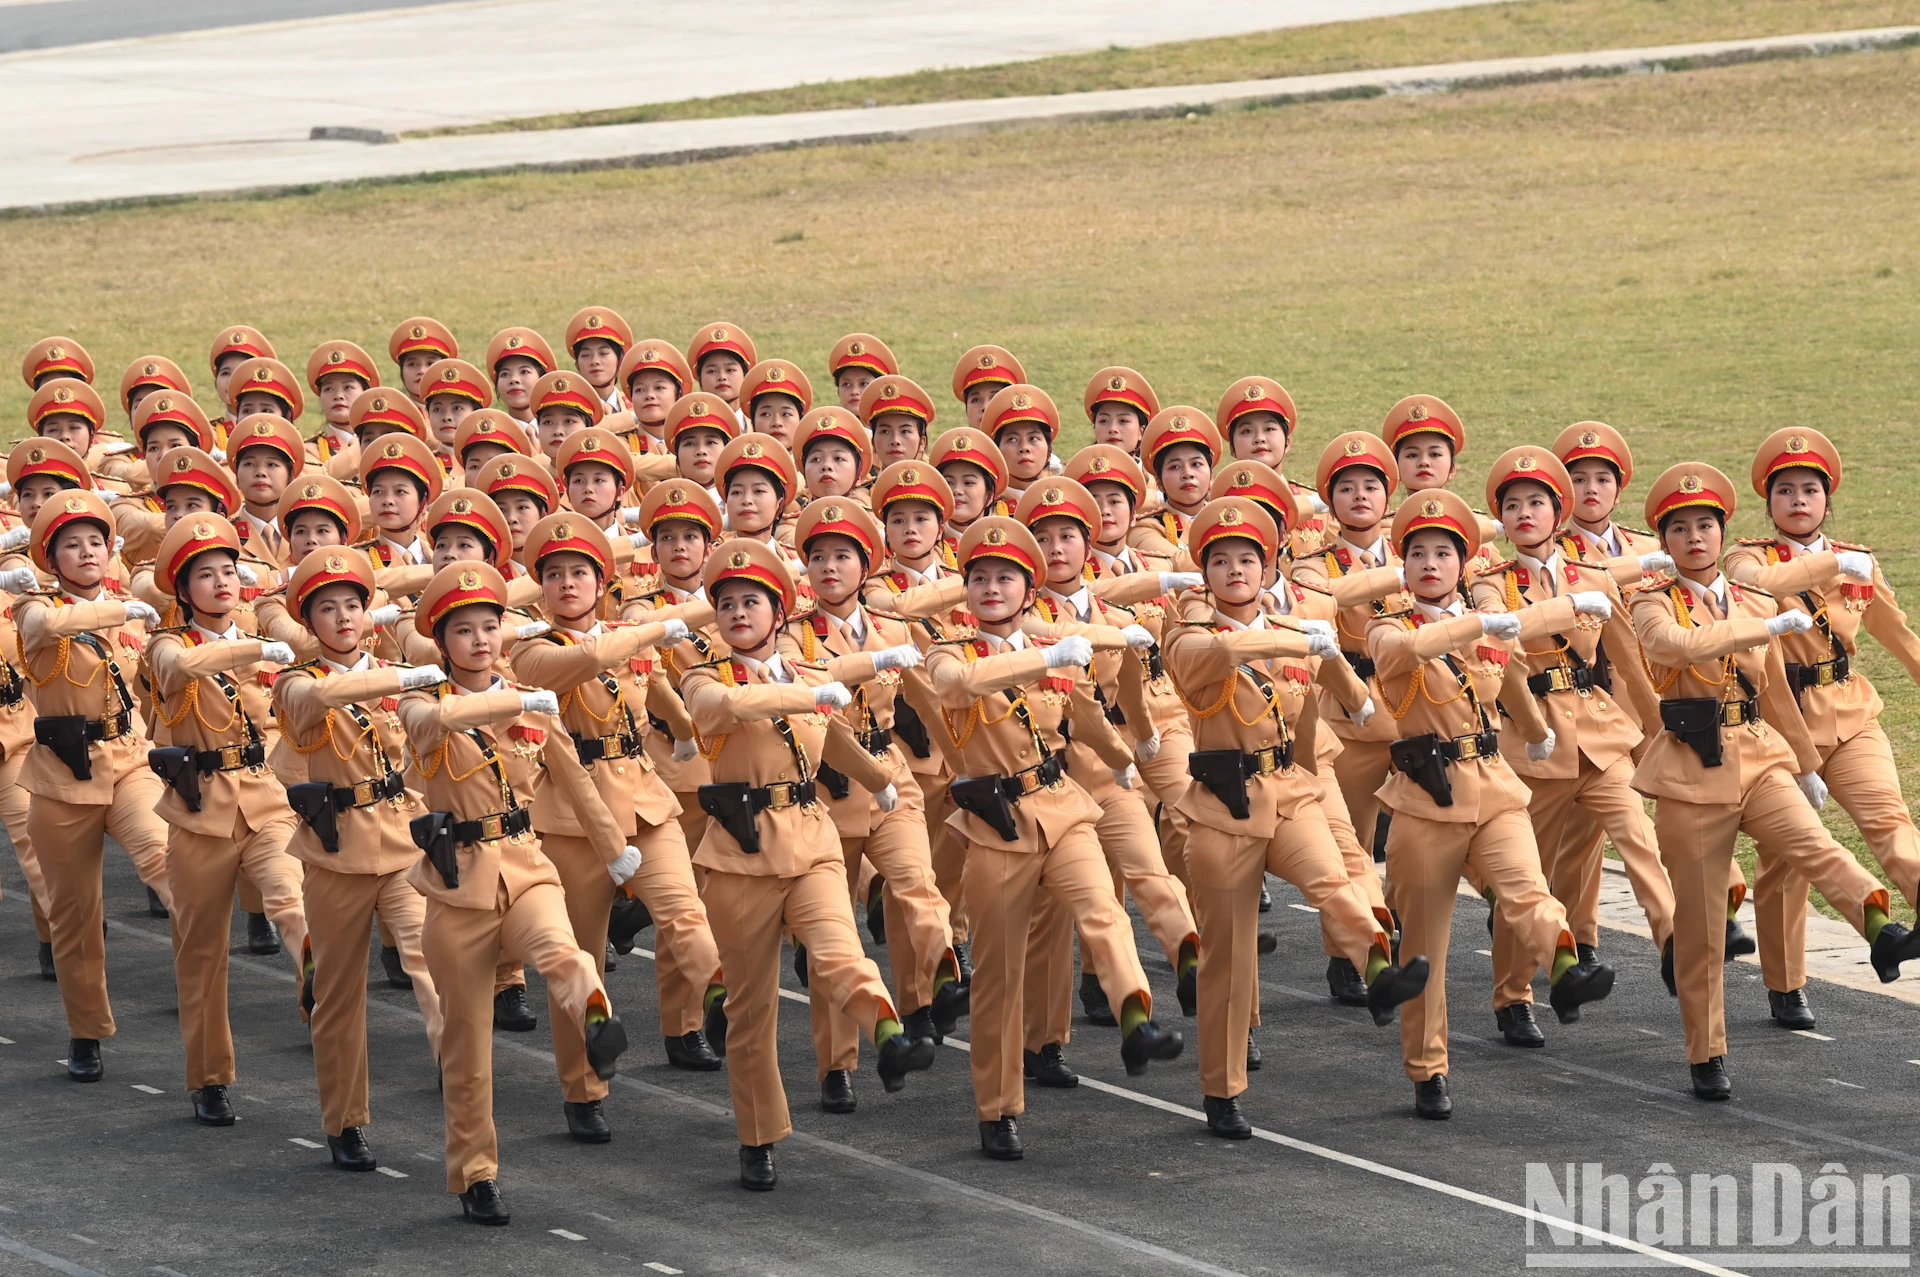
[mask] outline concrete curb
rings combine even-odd
[[[50,214],[208,198],[266,198],[334,187],[529,171],[559,172],[692,163],[797,147],[903,141],[1050,124],[1158,118],[1349,98],[1438,93],[1567,79],[1671,72],[1767,60],[1857,53],[1920,45],[1920,26],[1897,27],[1384,69],[1263,80],[828,111],[403,140],[396,146],[316,141],[314,153],[300,153],[299,168],[309,179],[295,185],[274,178],[288,167],[285,143],[254,156],[230,147],[220,156],[159,165],[95,161],[70,166],[57,183],[63,197],[30,199],[0,206],[0,215]]]

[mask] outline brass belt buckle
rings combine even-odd
[[[1830,661],[1820,663],[1814,666],[1815,676],[1814,683],[1815,687],[1824,687],[1832,685],[1836,681],[1834,663]]]
[[[791,783],[781,782],[776,782],[767,786],[769,793],[769,810],[784,810],[793,804],[793,793]]]
[[[1743,725],[1745,720],[1743,702],[1722,702],[1721,725],[1725,727],[1737,727]]]
[[[1466,761],[1480,757],[1479,740],[1477,736],[1455,738],[1459,761]]]
[[[615,760],[625,757],[624,740],[621,736],[615,735],[602,738],[604,759]]]
[[[480,818],[480,841],[498,840],[504,836],[504,818],[496,813]]]
[[[369,780],[355,783],[352,787],[353,803],[355,807],[363,807],[371,805],[375,798],[374,791],[375,782]]]
[[[1257,775],[1268,775],[1278,770],[1279,764],[1278,751],[1277,747],[1269,747],[1255,751],[1254,757]]]
[[[113,715],[103,720],[102,727],[102,741],[110,741],[119,738],[122,734],[121,719],[120,715]]]
[[[1017,778],[1020,785],[1020,791],[1022,796],[1030,795],[1042,787],[1037,770],[1030,769],[1017,774]]]

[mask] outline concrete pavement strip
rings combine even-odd
[[[384,145],[329,141],[287,140],[114,152],[64,163],[37,163],[13,169],[0,208],[16,212],[49,212],[206,196],[255,196],[298,192],[339,184],[403,181],[426,176],[521,171],[564,171],[686,163],[803,146],[909,140],[1042,124],[1155,117],[1350,97],[1419,94],[1562,79],[1692,69],[1761,60],[1874,51],[1920,44],[1920,25],[1385,69],[1260,80],[786,114],[429,138]]]

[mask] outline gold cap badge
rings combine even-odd
[[[1584,447],[1591,447],[1596,445],[1599,440],[1596,432],[1589,431],[1582,434],[1579,441],[1580,445]]]
[[[303,487],[302,494],[303,498],[310,499],[316,498],[320,496],[322,491],[319,485],[311,483]]]
[[[451,506],[451,512],[455,514],[465,514],[470,513],[472,509],[472,505],[471,501],[465,498],[459,498],[454,501]]]
[[[984,538],[985,543],[991,545],[1002,545],[1007,541],[1005,530],[996,527],[988,530]]]
[[[1029,397],[1023,393],[1014,395],[1012,402],[1012,406],[1016,409],[1023,410],[1029,407],[1031,402]]]
[[[745,551],[735,551],[730,558],[730,566],[734,568],[743,568],[749,565],[750,557]]]
[[[1244,397],[1250,401],[1261,399],[1264,393],[1261,387],[1257,383],[1248,385],[1244,393]]]
[[[1694,494],[1702,489],[1702,483],[1699,477],[1689,473],[1683,477],[1679,486],[1681,491]]]
[[[1515,471],[1530,471],[1534,469],[1536,465],[1535,460],[1529,455],[1523,455],[1515,460]]]
[[[324,565],[329,572],[344,572],[347,568],[347,561],[341,556],[335,555],[329,557]]]
[[[856,340],[850,343],[848,349],[848,353],[854,356],[858,356],[864,353],[864,343]]]
[[[1422,506],[1422,514],[1428,517],[1435,517],[1440,515],[1443,509],[1442,505],[1436,500],[1429,500]]]
[[[836,521],[840,519],[843,513],[841,507],[837,505],[827,505],[823,511],[823,521]]]
[[[1428,415],[1428,411],[1424,404],[1414,404],[1409,411],[1408,419],[1412,421],[1418,421],[1425,420]]]
[[[459,584],[462,589],[477,589],[482,581],[476,572],[468,571],[462,573],[459,579]]]
[[[1224,525],[1238,525],[1242,519],[1241,511],[1236,508],[1229,508],[1221,513],[1220,522]]]

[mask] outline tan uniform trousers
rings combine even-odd
[[[1158,825],[1162,858],[1166,869],[1190,892],[1191,880],[1187,867],[1187,849],[1190,839],[1190,820],[1174,808],[1193,781],[1186,767],[1194,744],[1191,728],[1185,721],[1160,727],[1161,745],[1153,759],[1136,763],[1138,773],[1153,803],[1160,806]]]
[[[1920,906],[1920,837],[1903,796],[1889,739],[1877,721],[1825,754],[1820,774],[1829,786],[1830,797],[1851,815],[1865,843],[1893,885],[1913,905]],[[1754,894],[1759,950],[1765,987],[1783,993],[1805,985],[1805,941],[1808,879],[1763,842],[1758,848]]]
[[[553,1024],[556,1044],[564,1035],[584,1038],[584,1016],[591,998],[606,995],[592,958],[577,947],[569,923],[563,889],[554,883],[536,883],[509,904],[505,882],[501,882],[494,910],[467,909],[427,898],[422,947],[444,1014],[440,1056],[446,1129],[447,1191],[460,1193],[478,1181],[498,1177],[497,1139],[493,1118],[493,980],[502,952],[531,965],[546,979],[566,1022]]]
[[[948,905],[950,930],[955,944],[966,944],[970,930],[962,888],[962,878],[967,854],[967,840],[945,823],[956,810],[948,788],[951,779],[943,775],[933,788],[925,791],[933,868],[937,886]]]
[[[1557,839],[1553,838],[1551,830],[1536,820],[1536,838],[1540,845],[1543,867],[1555,892],[1569,912],[1569,925],[1577,943],[1598,945],[1599,864],[1603,860],[1607,837],[1583,807],[1576,804],[1569,809]],[[1591,879],[1575,884],[1570,882],[1576,866],[1594,866]],[[1534,788],[1546,782],[1527,777],[1529,787]],[[1568,882],[1569,895],[1561,896],[1561,880]]]
[[[654,916],[656,971],[664,1008],[669,977],[660,970],[668,953],[676,956],[674,983],[699,977],[702,992],[718,976],[720,964],[706,912],[695,888],[679,822],[655,826],[642,824],[633,842],[642,852],[641,866],[629,884]],[[558,870],[564,887],[567,911],[578,946],[592,960],[603,983],[610,909],[617,891],[603,860],[585,839],[555,834],[542,835],[542,849]],[[566,1102],[582,1103],[605,1098],[608,1086],[595,1075],[586,1059],[584,1041],[568,1034],[555,1034],[555,1059]],[[565,1008],[549,989],[551,1022],[559,1024]],[[689,1031],[667,1029],[674,1037]]]
[[[932,1001],[934,976],[952,952],[949,909],[934,874],[928,847],[924,811],[899,808],[876,821],[867,837],[842,841],[850,879],[863,859],[885,880],[882,899],[895,1004],[905,1013],[927,1007]],[[822,1079],[828,1070],[857,1068],[859,1033],[854,1021],[833,1011],[830,999],[813,995],[809,1004],[818,1068]]]
[[[1726,1054],[1723,970],[1728,871],[1737,832],[1746,831],[1772,856],[1790,864],[1804,882],[1811,881],[1857,931],[1863,931],[1865,904],[1886,899],[1884,888],[1830,835],[1784,766],[1765,769],[1747,788],[1742,805],[1703,805],[1662,797],[1656,804],[1655,826],[1675,897],[1675,973],[1690,1064]]]
[[[228,1010],[228,976],[234,899],[237,885],[244,878],[257,884],[266,914],[281,928],[285,956],[298,974],[307,934],[302,897],[302,864],[285,849],[298,824],[290,808],[255,831],[237,809],[232,835],[223,839],[170,827],[168,865],[173,894],[171,930],[181,1029],[185,1050],[187,1088],[192,1091],[209,1084],[231,1085],[235,1079],[235,1061]]]
[[[1390,744],[1386,742],[1370,742],[1343,740],[1341,753],[1333,760],[1333,769],[1358,845],[1366,849],[1370,859],[1381,804],[1377,792],[1390,772]]]
[[[1135,947],[1129,921],[1116,896],[1093,823],[1076,824],[1058,841],[1037,852],[1012,852],[975,842],[969,846],[963,883],[973,930],[975,970],[970,1003],[971,1069],[980,1121],[1024,1112],[1022,1039],[1029,933],[1042,893],[1054,900],[1078,927],[1091,964],[1117,1013],[1127,997],[1139,996],[1150,1011],[1151,995]]]
[[[28,890],[37,938],[41,942],[51,942],[51,931],[46,920],[48,901],[45,879],[34,852],[28,825],[31,795],[17,783],[26,755],[22,752],[0,761],[0,821],[12,845]]]
[[[1184,885],[1170,873],[1161,857],[1157,829],[1137,790],[1109,792],[1095,830],[1109,869],[1114,897],[1125,917],[1125,902],[1129,893],[1170,962],[1177,968],[1181,943],[1196,936],[1197,928]],[[1069,1041],[1073,984],[1072,917],[1059,901],[1048,896],[1036,906],[1030,935],[1025,988],[1024,1049],[1036,1051],[1044,1044]]]
[[[1271,839],[1236,836],[1198,825],[1189,846],[1189,866],[1195,884],[1194,902],[1201,924],[1198,973],[1200,1074],[1205,1096],[1230,1099],[1247,1089],[1247,1042],[1259,996],[1257,961],[1258,900],[1266,872],[1292,883],[1321,914],[1323,928],[1339,938],[1339,953],[1364,973],[1372,946],[1387,950],[1386,924],[1351,880],[1323,810],[1310,803],[1293,819],[1281,818]]]
[[[311,1017],[311,1035],[324,1128],[328,1136],[339,1136],[347,1128],[370,1124],[367,1034],[367,935],[375,917],[398,950],[403,968],[411,977],[431,1053],[438,1059],[442,1029],[441,1003],[421,948],[426,901],[400,871],[383,874],[339,873],[307,863],[302,887],[313,965],[315,1007]]]
[[[1514,935],[1528,962],[1549,965],[1559,945],[1572,943],[1563,906],[1551,896],[1541,871],[1531,823],[1525,810],[1501,813],[1482,824],[1437,821],[1397,812],[1388,835],[1386,854],[1394,901],[1402,926],[1401,951],[1403,959],[1423,953],[1432,965],[1423,996],[1400,1005],[1404,1068],[1409,1079],[1418,1082],[1448,1071],[1446,981],[1446,963],[1457,884],[1469,871],[1496,892],[1498,922]]]
[[[1596,917],[1602,843],[1559,837],[1557,833],[1579,823],[1577,815],[1589,816],[1619,850],[1635,895],[1648,920],[1657,952],[1673,933],[1674,894],[1661,859],[1653,821],[1646,814],[1642,797],[1630,787],[1634,764],[1624,756],[1603,771],[1582,754],[1579,775],[1571,779],[1523,778],[1533,796],[1528,808],[1542,860],[1541,869],[1555,898],[1561,902],[1576,942],[1596,943],[1582,938],[1581,917]],[[1531,983],[1537,968],[1506,928],[1496,925],[1492,946],[1495,980],[1492,1005],[1496,1009],[1531,999]]]
[[[252,881],[243,876],[237,881],[235,894],[242,911],[251,914],[262,914],[267,912],[263,893]]]
[[[880,1019],[898,1018],[876,965],[865,956],[857,933],[842,863],[829,860],[796,877],[741,875],[709,870],[702,890],[727,979],[727,1075],[741,1145],[768,1145],[786,1137],[792,1129],[777,1056],[777,1025],[783,929],[807,948],[811,988],[824,989],[835,1010],[851,1019],[869,1038]]]
[[[110,834],[126,849],[143,879],[171,908],[172,896],[166,865],[166,827],[154,811],[163,784],[151,771],[133,771],[118,782],[112,805],[79,805],[36,795],[29,810],[28,831],[47,889],[49,923],[60,990],[72,1038],[109,1038],[115,1031],[106,985],[102,867],[105,835]]]
[[[1348,880],[1365,898],[1370,914],[1382,918],[1386,905],[1381,879],[1373,860],[1371,838],[1364,845],[1359,839],[1346,804],[1345,796],[1333,771],[1327,770],[1319,776],[1320,805],[1345,869]],[[1333,925],[1332,920],[1323,913],[1321,920],[1324,953],[1330,957],[1349,957],[1344,939]],[[1259,1024],[1257,998],[1253,1008],[1254,1023]]]

